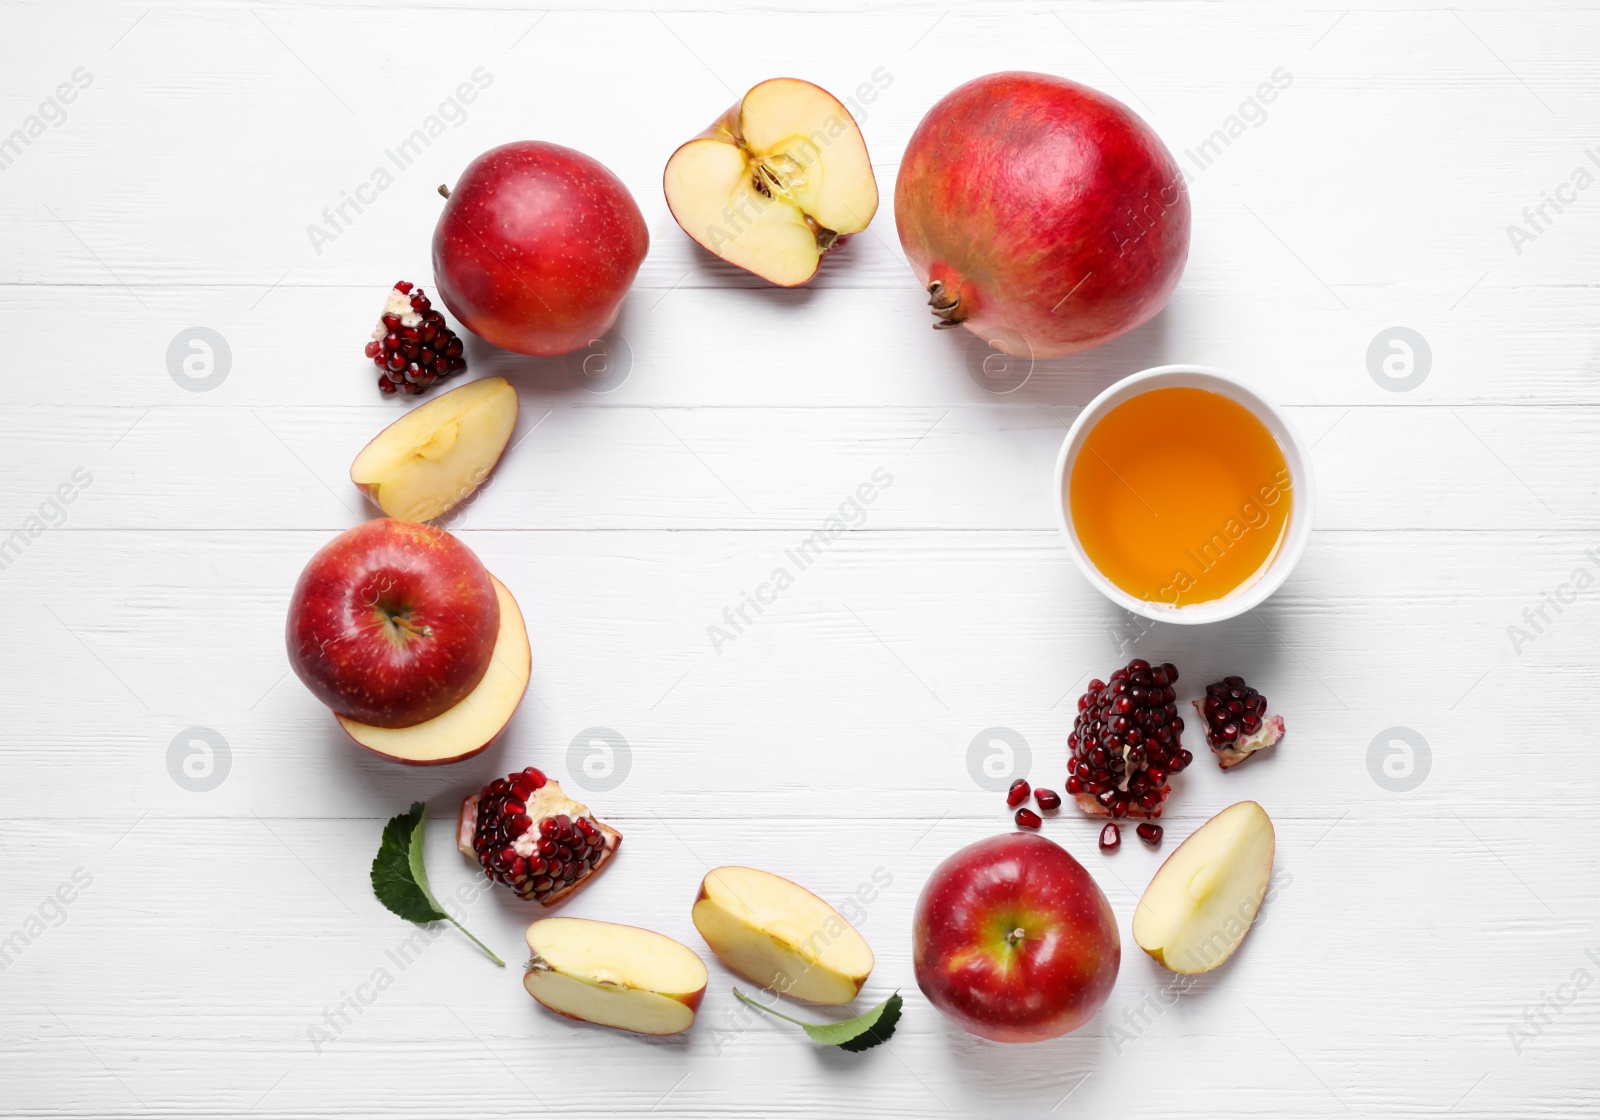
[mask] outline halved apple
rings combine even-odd
[[[517,390],[502,377],[491,377],[468,383],[443,394],[399,418],[374,437],[355,459],[350,470],[351,480],[390,517],[419,522],[437,518],[468,497],[492,471],[510,439],[518,414]]]
[[[758,84],[698,137],[676,149],[664,172],[664,191],[669,208],[684,231],[710,252],[775,284],[786,287],[804,284],[815,275],[821,258],[868,225],[878,206],[878,191],[864,140],[849,110],[828,92],[802,79],[776,78]]]
[[[540,1004],[565,1017],[644,1034],[661,1035],[678,1033],[692,1026],[709,978],[705,965],[693,951],[670,937],[637,927],[585,919],[558,917],[536,921],[527,928],[526,937],[531,955],[523,981],[527,990]]]
[[[519,705],[531,675],[531,652],[522,613],[508,589],[497,579],[490,577],[499,603],[500,625],[489,665],[476,687],[462,700],[434,718],[406,727],[390,728],[373,726],[336,714],[339,724],[357,743],[391,759],[415,765],[433,765],[458,761],[473,756],[488,747],[510,720]]]
[[[833,907],[811,892],[783,877],[748,867],[731,866],[714,869],[705,876],[692,911],[693,922],[717,957],[732,970],[751,982],[790,997],[825,1004],[843,1004],[856,997],[875,964],[873,953],[864,938]]]
[[[1179,974],[1198,974],[1217,967],[1235,952],[1256,916],[1268,891],[1275,850],[1275,834],[1272,822],[1259,804],[1246,800],[1224,809],[1187,838],[1160,867],[1141,898],[1132,925],[1135,942],[1161,965]]]

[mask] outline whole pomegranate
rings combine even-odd
[[[917,276],[926,286],[938,329],[964,325],[1000,351],[1021,356],[1050,357],[1086,350],[1120,336],[1155,316],[1175,289],[1187,256],[1190,231],[1189,199],[1181,172],[1161,139],[1130,109],[1095,89],[1050,75],[1011,71],[982,77],[959,87],[935,105],[918,125],[902,160],[894,197],[899,238]]]

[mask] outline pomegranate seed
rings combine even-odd
[[[1152,846],[1159,846],[1163,833],[1163,827],[1150,823],[1142,823],[1137,826],[1136,831],[1141,840]]]
[[[412,291],[413,285],[409,282],[405,281],[401,281],[394,284],[393,287],[403,294],[408,294]]]
[[[1014,818],[1017,827],[1029,830],[1038,830],[1042,824],[1042,818],[1032,810],[1025,807],[1017,810]]]
[[[1040,809],[1046,812],[1053,812],[1059,809],[1061,804],[1061,796],[1054,791],[1040,788],[1034,792],[1035,799]]]
[[[1104,852],[1114,852],[1120,847],[1120,828],[1114,823],[1107,823],[1101,831],[1099,838],[1099,847]]]
[[[1007,794],[1007,806],[1014,808],[1026,801],[1030,793],[1029,783],[1024,779],[1019,778],[1012,783]]]

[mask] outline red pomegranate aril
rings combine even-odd
[[[1030,785],[1026,780],[1020,778],[1012,782],[1007,794],[1007,806],[1014,808],[1026,801],[1030,793]]]
[[[1114,823],[1108,823],[1102,828],[1098,841],[1100,849],[1104,852],[1111,852],[1117,850],[1120,846],[1120,828]]]
[[[1041,788],[1034,791],[1034,797],[1040,809],[1045,812],[1054,812],[1060,808],[1061,798],[1059,794],[1054,791]]]
[[[1150,823],[1142,823],[1137,826],[1136,831],[1140,839],[1153,846],[1159,845],[1164,831],[1161,826]]]
[[[1018,827],[1029,830],[1038,830],[1042,824],[1042,818],[1032,810],[1025,807],[1017,810],[1014,819]]]

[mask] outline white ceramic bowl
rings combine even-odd
[[[1084,408],[1068,432],[1055,466],[1057,521],[1075,563],[1088,581],[1112,602],[1143,617],[1178,624],[1203,624],[1232,618],[1256,607],[1279,588],[1301,557],[1310,538],[1315,506],[1314,484],[1309,449],[1284,415],[1255,391],[1217,370],[1198,365],[1165,365],[1136,373],[1110,386]],[[1184,606],[1141,600],[1118,587],[1102,574],[1087,554],[1073,525],[1066,485],[1088,432],[1114,407],[1145,392],[1166,387],[1189,387],[1213,391],[1244,406],[1267,427],[1283,452],[1290,473],[1293,505],[1285,538],[1269,564],[1253,578],[1220,599]]]

